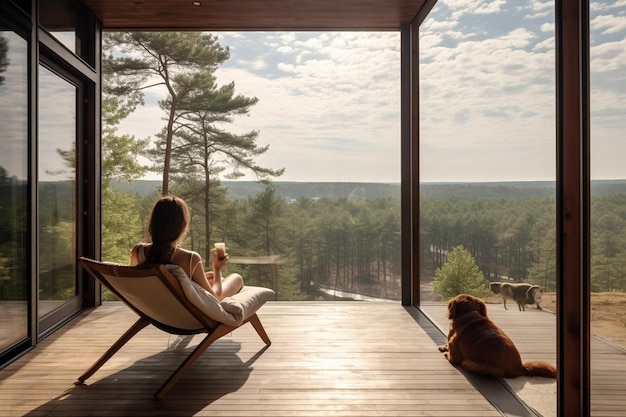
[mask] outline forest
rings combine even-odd
[[[400,198],[380,197],[368,187],[380,191],[381,184],[314,184],[320,196],[302,197],[291,189],[289,198],[279,196],[280,184],[265,183],[256,194],[232,196],[229,189],[233,183],[213,183],[210,204],[210,241],[205,241],[204,201],[191,195],[184,195],[192,210],[192,226],[185,245],[205,255],[215,241],[225,241],[233,261],[228,268],[242,273],[248,284],[268,286],[274,289],[279,300],[323,300],[329,289],[395,300],[400,299]],[[420,219],[421,276],[423,282],[430,282],[453,248],[462,246],[472,255],[486,282],[506,279],[536,283],[549,292],[555,292],[556,267],[555,254],[555,198],[543,195],[553,184],[458,184],[422,184]],[[626,233],[626,195],[623,191],[623,181],[593,183],[591,211],[592,235],[592,292],[626,291]],[[157,184],[152,182],[152,193],[134,191],[148,188],[143,181],[131,181],[125,187],[109,185],[103,188],[102,206],[102,260],[128,263],[130,249],[136,242],[146,239],[145,223],[152,205],[161,194]],[[3,298],[23,298],[24,284],[13,279],[11,259],[25,259],[21,254],[15,254],[15,245],[3,244],[0,248]],[[61,227],[68,219],[41,217],[41,237],[58,247],[67,243],[71,228]],[[41,185],[40,207],[56,206],[59,201],[71,201],[58,196],[71,190],[67,183]],[[2,177],[0,181],[1,210],[9,209],[16,190],[27,186],[16,184],[12,178]],[[23,222],[8,222],[2,230],[6,236],[24,235]],[[49,269],[53,276],[66,276],[61,271],[68,263],[62,259],[51,258]],[[329,191],[343,189],[341,197],[324,197]],[[309,193],[311,184],[301,183],[303,193]],[[62,283],[56,283],[50,290],[65,288]],[[507,197],[496,198],[494,188]],[[179,192],[177,184],[172,183],[172,192]],[[272,263],[262,261],[272,255]],[[358,189],[359,193],[349,192],[350,188]],[[243,263],[236,259],[251,258]]]
[[[279,195],[280,184],[265,184],[257,194],[232,197],[227,183],[214,185],[216,200],[211,203],[211,235],[215,241],[226,241],[232,257],[280,256],[275,264],[231,264],[230,268],[239,270],[250,284],[269,286],[275,290],[279,300],[321,299],[324,288],[390,299],[400,299],[400,198],[368,197],[370,184],[358,184],[360,198],[345,190],[343,197],[324,197],[330,188],[336,190],[341,184],[316,184],[320,197],[302,197],[291,191],[293,201]],[[423,184],[421,192],[420,222],[421,276],[424,281],[432,280],[436,269],[446,263],[448,251],[461,245],[471,254],[487,282],[495,280],[525,281],[539,284],[548,292],[555,292],[556,268],[555,198],[547,196],[554,191],[553,183],[493,184],[458,183],[454,184]],[[625,258],[626,195],[621,181],[609,182],[594,182],[592,200],[592,291],[626,291]],[[142,238],[143,222],[159,193],[156,188],[152,196],[141,196],[127,188],[120,198],[127,199],[136,207],[134,234],[122,243],[118,239],[123,234],[120,229],[129,230],[128,217],[116,211],[104,211],[103,218],[112,220],[103,230],[103,255],[106,260],[126,262],[131,245]],[[206,253],[207,246],[200,238],[204,224],[194,222],[188,244],[200,253]],[[301,183],[303,193],[308,193],[309,183]],[[197,202],[190,198],[192,212]],[[120,220],[116,227],[113,219],[119,216]],[[494,190],[507,197],[498,198]],[[140,180],[135,186],[142,188]]]

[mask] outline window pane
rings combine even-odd
[[[248,284],[268,286],[276,290],[278,300],[374,298],[400,300],[400,33],[359,32],[231,33],[219,33],[219,45],[230,48],[230,56],[215,73],[219,88],[234,82],[234,93],[259,99],[243,118],[237,114],[226,115],[233,123],[223,123],[224,116],[197,117],[186,125],[177,120],[174,130],[169,193],[184,195],[193,212],[192,227],[184,244],[207,257],[214,241],[225,241],[231,258],[228,271],[241,273]],[[168,115],[159,106],[159,101],[167,102],[167,90],[151,79],[146,81],[146,104],[121,123],[119,132],[142,138],[162,138]],[[127,261],[129,244],[118,237],[130,229],[118,214],[119,193],[111,197],[105,183],[103,187],[103,242],[103,258],[113,261]],[[223,133],[236,134],[239,143],[256,134],[258,149],[268,147],[267,152],[252,154],[251,161],[230,158],[238,152],[219,152],[235,140]],[[162,140],[156,156],[156,171],[140,181],[153,180],[152,193],[145,195],[150,207],[161,184],[164,146]],[[275,170],[285,169],[284,175],[272,178],[274,188],[259,183],[249,164]],[[191,123],[208,119],[211,125],[204,136],[188,129]],[[103,156],[115,153],[107,144],[114,136],[105,136]],[[275,256],[279,256],[280,262],[267,264]],[[190,34],[173,34],[180,38]],[[139,232],[134,239],[144,238]],[[196,151],[187,152],[192,145]]]
[[[69,299],[75,296],[77,292],[75,268],[76,259],[75,178],[76,110],[77,87],[40,65],[39,127],[38,171],[39,181],[39,317],[43,316]]]
[[[438,2],[420,28],[420,236],[421,243],[420,268],[421,307],[432,317],[445,336],[448,332],[447,301],[460,293],[469,293],[486,300],[488,316],[514,341],[524,361],[543,360],[556,366],[556,306],[555,153],[554,4],[521,0],[513,2]],[[556,379],[546,379],[539,387],[527,377],[506,379],[512,392],[545,416],[556,415]],[[544,295],[538,305],[534,299],[522,301],[523,310],[510,298],[505,309],[502,297],[491,290],[491,282],[539,285]]]
[[[86,48],[88,39],[87,34],[87,14],[83,7],[77,2],[73,0],[39,0],[39,9],[40,13],[39,17],[41,25],[54,36],[57,40],[71,51],[91,64],[93,60],[86,56],[86,52],[90,48]]]
[[[604,1],[591,2],[591,90],[591,173],[592,177],[591,226],[591,401],[592,415],[607,415],[611,412],[624,411],[623,394],[626,390],[626,362],[623,357],[626,346],[626,231],[626,172],[624,163],[626,128],[626,33],[626,6],[622,2]]]
[[[27,336],[28,326],[28,298],[29,278],[27,262],[28,240],[28,213],[27,198],[28,164],[27,160],[28,144],[28,72],[27,68],[28,42],[10,31],[0,31],[0,118],[2,150],[0,154],[0,315],[0,352]]]

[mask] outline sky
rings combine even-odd
[[[420,29],[420,175],[422,181],[530,181],[555,179],[555,71],[554,2],[550,0],[439,0]],[[234,81],[238,93],[260,99],[248,116],[235,122],[236,129],[259,131],[258,145],[270,144],[270,149],[257,160],[262,166],[286,169],[280,181],[325,181],[400,182],[400,35],[396,32],[278,32],[274,33],[242,32],[238,33],[217,33],[221,44],[230,48],[231,58],[216,71],[220,84]],[[592,2],[592,92],[592,178],[597,179],[626,178],[626,165],[621,161],[626,153],[626,62],[626,0]],[[153,136],[155,128],[161,125],[154,107],[138,111],[125,127],[140,137]]]
[[[554,0],[439,0],[420,29],[420,175],[422,181],[530,181],[555,179],[555,111]],[[234,132],[259,131],[258,146],[270,145],[269,150],[257,159],[259,165],[274,169],[286,168],[279,181],[400,182],[400,33],[393,32],[216,32],[221,45],[230,48],[230,58],[216,72],[219,85],[235,82],[236,93],[260,99],[248,115],[237,119],[228,129]],[[591,39],[592,179],[625,178],[626,132],[626,0],[591,1]],[[153,137],[164,125],[163,114],[157,104],[165,91],[153,88],[146,90],[146,103],[121,125],[120,131],[140,138]],[[11,164],[12,157],[7,154],[2,163]],[[152,174],[146,178],[161,179],[161,174]]]
[[[237,94],[260,99],[247,116],[236,119],[227,129],[237,132],[259,131],[257,142],[261,147],[269,143],[269,150],[257,159],[259,165],[275,169],[285,168],[285,172],[277,181],[326,181],[399,182],[400,111],[400,35],[395,32],[373,33],[338,32],[294,33],[279,32],[232,33],[219,32],[220,45],[229,47],[231,57],[217,70],[218,83],[225,84],[234,81]],[[142,137],[153,136],[163,126],[162,115],[155,106],[161,96],[154,90],[145,100],[153,105],[139,109],[122,126],[120,131]],[[255,176],[247,175],[243,180],[254,180]]]

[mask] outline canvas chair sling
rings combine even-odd
[[[150,324],[170,334],[189,335],[207,333],[205,337],[153,395],[158,399],[163,397],[174,385],[182,375],[209,346],[221,337],[230,333],[245,323],[250,322],[265,344],[269,346],[271,342],[264,329],[255,311],[239,325],[224,324],[211,319],[188,300],[179,283],[165,265],[130,266],[99,262],[81,256],[80,263],[87,272],[105,286],[140,317],[78,380],[81,384],[90,377],[132,338],[141,330]]]

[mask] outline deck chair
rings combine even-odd
[[[84,269],[105,286],[140,317],[77,381],[81,384],[100,368],[137,333],[150,324],[170,334],[187,335],[206,333],[206,336],[154,394],[157,399],[162,398],[173,386],[182,375],[212,343],[246,323],[250,323],[268,347],[271,343],[256,313],[259,308],[275,294],[271,289],[261,287],[245,286],[239,293],[220,301],[189,278],[180,266],[166,265],[131,266],[100,262],[83,257],[78,260]]]

